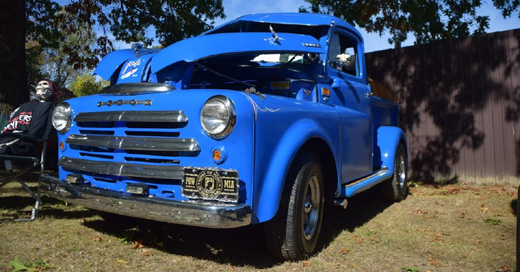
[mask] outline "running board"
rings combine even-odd
[[[384,168],[373,174],[348,184],[342,185],[341,190],[341,197],[351,197],[363,191],[367,190],[383,181],[392,177],[393,172],[389,171],[388,169]]]

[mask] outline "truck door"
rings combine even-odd
[[[362,55],[364,50],[361,41],[355,35],[337,28],[336,28],[330,39],[327,61],[327,70],[333,81],[331,90],[330,103],[335,104],[339,112],[340,117],[341,137],[341,153],[342,183],[346,183],[372,173],[372,141],[373,137],[371,111],[371,92],[366,79],[364,64],[364,59]]]

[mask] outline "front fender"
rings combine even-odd
[[[273,146],[274,150],[273,154],[266,169],[266,172],[263,179],[258,182],[256,187],[254,203],[253,207],[258,223],[267,221],[273,218],[278,210],[285,183],[285,179],[287,175],[292,162],[299,151],[310,139],[319,138],[326,142],[330,147],[332,142],[330,136],[324,133],[325,129],[318,123],[312,120],[304,119],[296,122],[289,127],[276,146]]]

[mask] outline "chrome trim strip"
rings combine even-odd
[[[104,175],[123,176],[160,179],[176,179],[181,180],[183,175],[183,167],[176,165],[150,165],[142,164],[120,163],[105,161],[94,161],[82,159],[76,159],[67,157],[63,157],[59,160],[58,165],[66,169]]]
[[[251,224],[251,208],[248,204],[228,205],[210,205],[198,203],[170,201],[142,196],[132,196],[126,195],[120,192],[116,192],[80,185],[75,185],[62,181],[55,177],[47,175],[42,175],[41,179],[43,182],[42,188],[46,195],[60,199],[70,203],[81,205],[87,208],[128,216],[170,223],[211,228],[235,228],[245,226]]]
[[[170,92],[176,89],[172,86],[167,84],[157,83],[127,83],[125,84],[120,84],[110,85],[104,88],[100,92],[100,94],[129,95],[134,94],[154,92]]]
[[[98,107],[105,106],[109,106],[109,107],[113,105],[120,106],[126,105],[130,105],[134,106],[139,105],[151,106],[153,101],[148,99],[146,100],[138,100],[134,99],[130,100],[125,100],[119,99],[121,100],[109,100],[105,102],[99,101],[97,104]]]
[[[74,119],[75,122],[94,122],[111,121],[134,122],[169,122],[173,123],[180,122],[188,122],[188,118],[181,109],[174,111],[117,111],[97,112],[93,112],[79,113]]]
[[[130,150],[162,151],[187,152],[197,152],[201,150],[198,142],[194,139],[164,138],[118,137],[120,136],[104,136],[86,135],[72,134],[64,141],[68,144],[97,147]]]

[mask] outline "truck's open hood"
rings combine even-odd
[[[155,73],[170,65],[180,61],[191,62],[207,57],[226,54],[244,53],[251,52],[292,52],[325,53],[325,49],[322,47],[317,39],[311,36],[285,33],[278,33],[279,40],[270,33],[221,33],[223,34],[204,35],[184,40],[176,43],[164,49],[156,54],[153,59],[151,65],[151,72]]]
[[[273,34],[269,33],[220,33],[222,34],[204,35],[180,41],[156,53],[150,54],[146,57],[151,59],[150,65],[152,75],[166,67],[181,61],[187,62],[191,62],[208,57],[221,55],[247,53],[249,52],[266,53],[315,53],[320,54],[325,53],[325,49],[315,37],[305,35],[286,33]],[[137,59],[133,50],[129,49],[125,49],[112,52],[103,58],[93,73],[101,76],[104,80],[109,80],[118,69],[126,62]]]
[[[104,80],[109,80],[116,70],[125,62],[129,59],[135,57],[135,52],[131,49],[120,50],[114,51],[106,55],[99,63],[94,71],[94,75],[100,75]]]

